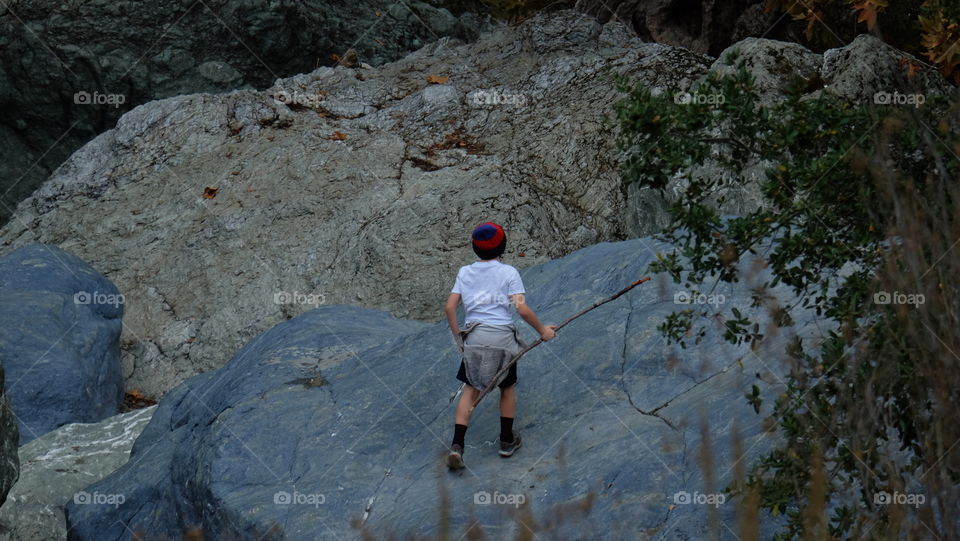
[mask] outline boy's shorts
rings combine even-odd
[[[506,378],[497,386],[501,389],[505,389],[517,383],[517,362],[510,367]],[[466,370],[464,362],[462,360],[456,378],[460,381],[470,386],[470,384],[466,376]]]
[[[494,325],[482,323],[470,323],[460,332],[464,345],[485,345],[499,347],[512,350],[514,355],[526,346],[520,338],[516,328],[512,325]],[[501,389],[505,389],[517,383],[517,362],[510,367],[504,380],[497,386]],[[456,378],[460,381],[469,385],[464,363],[462,359]]]

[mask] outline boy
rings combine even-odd
[[[492,222],[485,222],[472,232],[472,246],[480,261],[460,268],[454,286],[445,306],[445,313],[455,341],[463,354],[463,345],[492,346],[509,350],[514,356],[523,346],[509,309],[511,303],[515,306],[519,315],[538,332],[545,342],[554,338],[556,326],[543,326],[524,300],[524,288],[518,271],[512,266],[501,263],[499,259],[505,250],[506,238],[503,228]],[[512,428],[515,415],[516,401],[515,384],[517,380],[516,364],[500,384],[500,456],[509,457],[521,446],[521,438]],[[463,468],[464,437],[471,414],[470,409],[481,391],[471,386],[467,378],[464,362],[462,361],[456,378],[466,384],[456,409],[454,437],[446,463],[452,469]],[[457,306],[462,299],[465,308],[464,331],[460,330],[456,317]]]

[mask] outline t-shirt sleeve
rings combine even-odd
[[[514,268],[507,282],[507,295],[521,294],[525,293],[524,287],[519,272]]]
[[[462,294],[461,272],[458,272],[454,285],[450,293],[457,294]]]

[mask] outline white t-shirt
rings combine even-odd
[[[514,267],[495,260],[479,261],[460,268],[451,293],[461,294],[465,309],[465,324],[477,321],[488,324],[505,325],[513,323],[510,298],[511,295],[525,293],[519,272]]]

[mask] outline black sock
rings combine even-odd
[[[461,446],[461,448],[465,447],[464,441],[465,435],[467,429],[467,425],[455,424],[455,429],[454,436],[452,444]]]
[[[501,429],[500,436],[500,440],[506,443],[512,443],[514,439],[512,428],[514,419],[513,418],[503,417],[501,415],[500,419]]]

